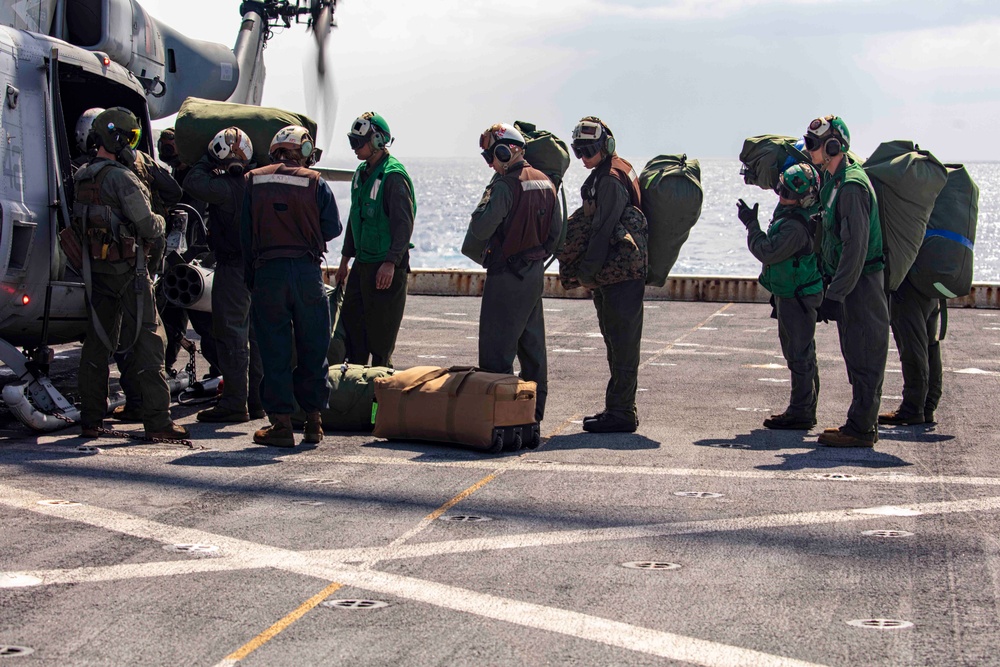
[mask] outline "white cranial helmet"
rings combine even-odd
[[[88,153],[87,139],[91,131],[94,119],[106,109],[95,107],[87,110],[80,116],[76,124],[75,133],[76,144],[82,154]]]
[[[224,164],[229,172],[238,176],[253,159],[253,148],[252,143],[247,135],[237,127],[229,127],[217,133],[208,146],[208,152],[219,161]]]

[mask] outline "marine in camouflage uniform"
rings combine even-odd
[[[164,218],[151,210],[147,195],[137,177],[122,162],[132,162],[140,131],[138,121],[127,109],[116,107],[101,113],[93,122],[98,148],[96,158],[76,172],[73,225],[81,239],[84,256],[84,274],[89,288],[90,322],[82,351],[78,376],[83,437],[99,437],[108,405],[109,359],[122,338],[133,355],[128,374],[142,396],[142,416],[146,437],[187,437],[187,430],[173,423],[169,413],[170,395],[163,372],[164,334],[157,313],[145,260],[152,242],[164,235]]]
[[[643,315],[643,297],[648,265],[648,227],[640,208],[640,192],[637,175],[631,165],[617,155],[613,136],[608,127],[597,117],[586,117],[574,128],[572,148],[575,154],[591,172],[581,188],[583,203],[582,216],[574,214],[577,221],[591,219],[589,229],[584,228],[585,243],[573,240],[582,252],[570,262],[572,277],[582,286],[591,288],[601,332],[604,338],[611,377],[607,386],[604,411],[584,419],[583,429],[590,432],[635,432],[639,422],[635,402],[637,390]],[[566,247],[571,247],[569,233],[580,234],[578,225],[568,227]]]

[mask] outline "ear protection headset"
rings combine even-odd
[[[309,134],[305,133],[302,138],[302,142],[300,146],[300,151],[303,157],[308,159],[312,155],[314,148],[314,144],[313,140]]]
[[[847,140],[843,135],[838,126],[834,121],[840,121],[839,117],[831,115],[823,118],[814,119],[810,124],[809,131],[817,138],[829,133],[832,136],[823,142],[823,151],[831,158],[841,154],[843,150],[847,149]]]
[[[497,160],[504,164],[508,162],[513,158],[513,153],[507,144],[499,143],[493,147],[493,154]]]

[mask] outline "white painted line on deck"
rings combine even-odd
[[[287,571],[469,614],[574,637],[638,652],[711,667],[739,667],[746,665],[784,667],[815,667],[815,664],[724,644],[672,634],[567,610],[514,600],[438,583],[344,565],[331,565],[329,560],[301,553],[211,534],[198,530],[174,527],[112,510],[89,506],[44,506],[36,504],[43,496],[0,484],[0,504],[79,522],[142,538],[171,543],[186,541],[210,542],[243,550],[251,561]],[[229,655],[218,665],[231,665],[240,658]]]

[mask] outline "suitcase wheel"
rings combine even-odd
[[[492,445],[487,451],[492,454],[500,453],[503,449],[504,442],[503,441],[503,433],[497,430],[494,434]]]
[[[540,430],[534,430],[532,434],[530,439],[527,444],[526,447],[533,450],[538,448],[541,443],[540,434]]]

